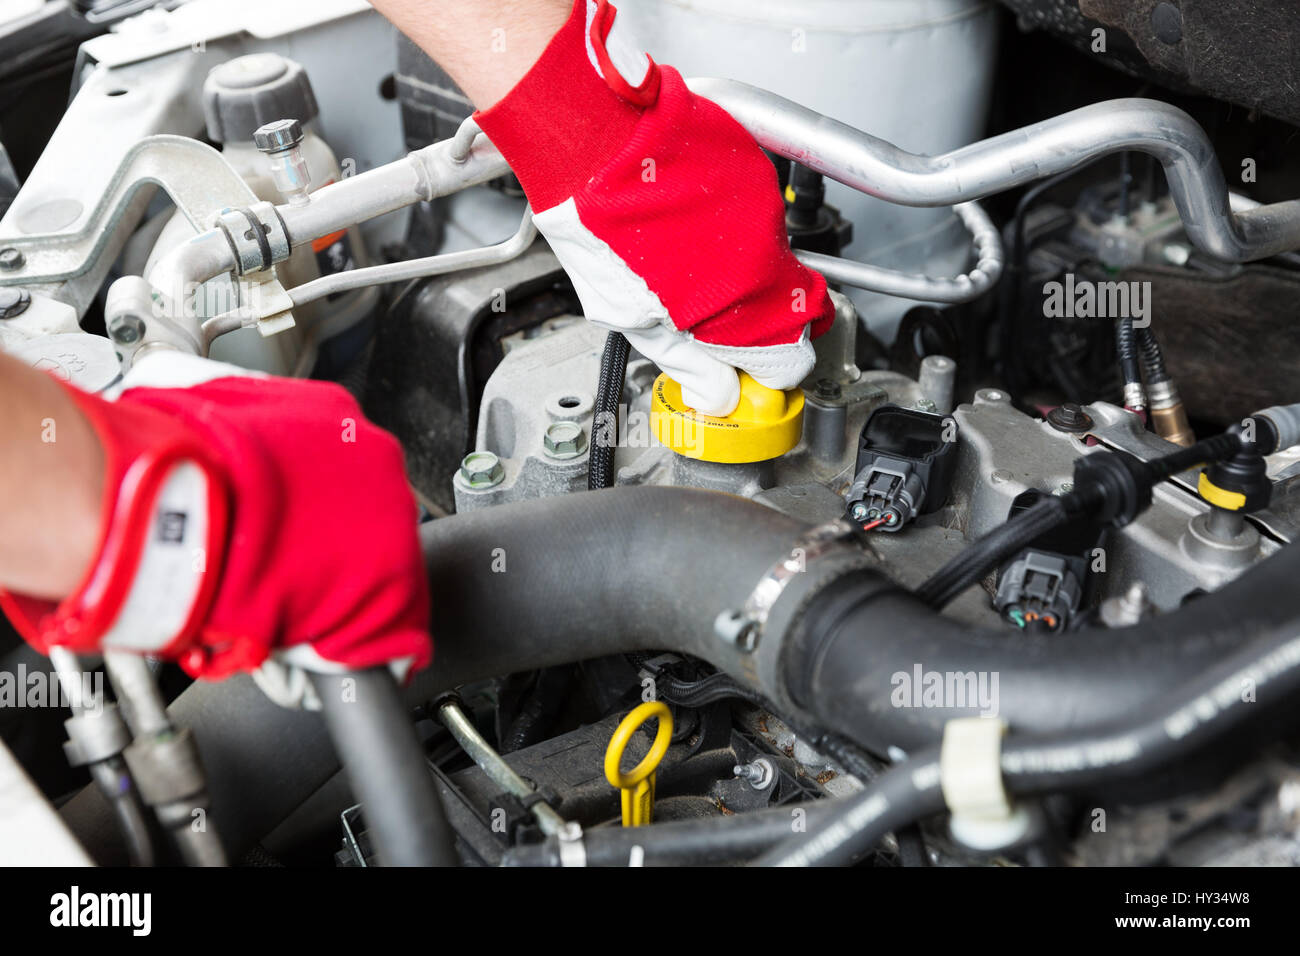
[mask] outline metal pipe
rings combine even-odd
[[[351,177],[347,177],[313,192],[309,204],[298,206],[284,205],[276,207],[292,248],[422,201],[428,201],[509,173],[507,163],[485,137],[480,137],[458,162],[455,139],[442,141],[411,153],[401,159]],[[236,254],[222,231],[214,227],[172,250],[157,262],[147,278],[151,285],[164,294],[168,301],[206,281],[236,269]]]
[[[506,262],[519,256],[531,245],[537,234],[531,211],[527,210],[516,233],[503,242],[484,247],[334,273],[287,290],[294,306],[300,306],[343,292],[380,284],[405,281]]]
[[[112,809],[113,815],[126,846],[130,864],[149,868],[155,864],[156,857],[146,811],[139,792],[122,756],[122,750],[130,743],[130,736],[118,707],[102,699],[102,695],[83,686],[84,672],[76,655],[64,647],[54,646],[49,649],[49,658],[73,713],[73,718],[65,723],[70,743],[65,748],[72,763],[86,766],[94,782]]]
[[[1223,173],[1207,135],[1187,113],[1168,104],[1148,99],[1117,99],[1094,104],[936,156],[919,156],[771,93],[737,81],[698,77],[687,82],[691,89],[727,110],[765,147],[862,192],[901,205],[931,207],[963,203],[993,195],[1078,166],[1103,155],[1129,150],[1152,154],[1164,168],[1171,193],[1190,241],[1202,252],[1227,262],[1253,261],[1300,247],[1300,201],[1292,200],[1233,211]]]
[[[324,236],[422,201],[427,201],[509,174],[509,165],[485,137],[479,137],[460,160],[455,139],[441,141],[411,153],[401,159],[354,176],[344,178],[311,194],[311,202],[302,206],[277,206],[292,246]]]
[[[135,740],[126,748],[125,757],[144,799],[154,810],[185,862],[192,866],[226,866],[227,858],[216,829],[209,817],[210,804],[203,767],[192,733],[188,729],[177,730],[168,714],[166,703],[144,656],[127,652],[105,652],[105,666]]]
[[[173,728],[165,704],[147,660],[138,654],[118,651],[108,651],[103,654],[105,667],[116,691],[128,724],[137,736],[170,732]]]
[[[453,700],[444,700],[438,707],[440,720],[474,762],[490,780],[505,792],[522,799],[535,796],[535,788],[516,772],[479,733],[463,710]],[[556,837],[569,832],[569,825],[551,806],[539,800],[531,805],[530,810],[543,833],[549,837]]]
[[[820,272],[829,280],[870,291],[926,302],[962,303],[978,298],[992,288],[1002,273],[1004,257],[1000,235],[989,217],[976,202],[955,205],[954,211],[972,235],[977,265],[969,272],[955,277],[938,277],[910,274],[852,260],[804,250],[795,251],[797,258],[806,265]]]

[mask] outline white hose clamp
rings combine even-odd
[[[583,830],[578,823],[569,820],[557,835],[559,863],[563,867],[587,867],[587,856],[583,839]]]
[[[1012,805],[1004,786],[1001,765],[1001,742],[1008,725],[1000,718],[966,717],[950,719],[945,725],[939,761],[940,784],[944,799],[951,813],[950,829],[956,839],[967,846],[979,850],[994,850],[1017,842],[1029,828],[1030,818],[1026,810]]]

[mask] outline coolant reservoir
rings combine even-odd
[[[253,132],[260,126],[279,119],[298,119],[305,134],[300,147],[311,177],[310,192],[335,182],[342,176],[338,160],[320,132],[318,107],[308,77],[300,64],[274,53],[256,53],[235,58],[212,69],[204,83],[203,100],[208,135],[261,201],[284,203],[272,177],[270,161],[253,143]],[[297,327],[267,338],[252,327],[218,337],[211,349],[212,358],[281,375],[306,375],[314,364],[320,343],[352,327],[370,313],[378,299],[378,289],[372,288],[343,293],[294,310]],[[289,260],[276,266],[281,283],[289,289],[324,275],[369,264],[359,232],[354,227],[296,249]],[[234,306],[234,290],[228,276],[209,281],[197,299],[204,319]],[[162,231],[146,267],[146,273],[157,258],[195,233],[186,219],[177,212]]]
[[[640,43],[658,62],[673,65],[684,77],[718,77],[739,80],[770,91],[916,153],[934,155],[983,138],[996,50],[998,5],[984,0],[710,0],[620,0],[617,17],[626,19]],[[907,208],[887,203],[828,180],[826,200],[854,224],[854,240],[844,255],[906,272],[954,275],[966,269],[971,245],[969,236],[949,209]],[[865,323],[889,341],[901,316],[913,302],[848,289]]]

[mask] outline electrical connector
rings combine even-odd
[[[893,533],[916,516],[933,512],[942,506],[946,500],[956,461],[956,422],[950,417],[886,404],[875,410],[865,424],[860,438],[855,477],[846,495],[848,517],[859,524]]]
[[[1102,544],[1105,530],[1082,517],[1077,518],[1040,536],[1002,566],[998,574],[994,605],[1004,619],[1022,629],[1043,629],[1053,632],[1066,628],[1076,616],[1087,596],[1092,560],[1095,552]],[[1017,496],[1008,512],[1008,522],[1049,496],[1045,492],[1031,489]]]

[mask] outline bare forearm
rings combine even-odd
[[[0,352],[0,470],[0,587],[43,598],[59,599],[72,593],[94,556],[98,538],[100,503],[104,470],[103,452],[97,437],[71,397],[48,376]]]
[[[536,61],[547,44],[565,21],[573,4],[568,0],[410,0],[371,0],[373,6],[434,59],[452,78],[478,109],[487,109],[503,97]]]

